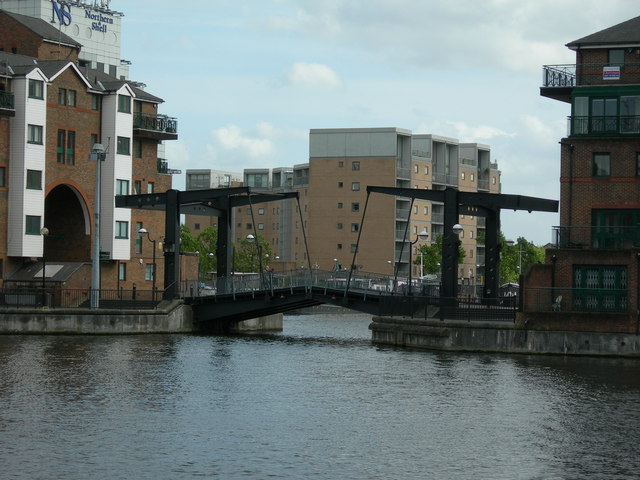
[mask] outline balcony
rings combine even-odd
[[[640,84],[640,63],[629,63],[622,65],[614,65],[607,63],[599,63],[595,64],[585,64],[547,65],[543,66],[543,83],[541,89],[541,95],[570,103],[572,89],[576,86],[604,86]]]
[[[640,116],[624,116],[620,115],[616,116],[572,116],[568,117],[568,135],[573,137],[586,136],[636,136],[640,135]]]
[[[622,250],[640,247],[640,226],[557,226],[553,228],[553,244],[558,248],[607,249],[618,250]]]
[[[0,116],[11,116],[11,117],[15,116],[14,97],[13,93],[5,91],[0,91]]]
[[[163,115],[155,115],[136,113],[133,119],[133,125],[134,135],[141,137],[149,138],[157,140],[174,140],[178,138],[177,131],[177,119]]]
[[[168,161],[166,159],[158,158],[157,161],[157,172],[161,174],[172,175],[177,174],[181,174],[182,170],[170,169],[168,165]],[[209,188],[207,187],[201,187],[204,188]]]

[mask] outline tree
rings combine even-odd
[[[443,235],[438,235],[435,240],[435,243],[429,245],[425,244],[421,245],[418,251],[422,253],[422,257],[421,259],[419,253],[414,260],[413,263],[418,265],[423,264],[423,272],[427,274],[433,274],[441,272],[442,256],[442,251]],[[458,264],[462,263],[465,257],[465,251],[459,243],[458,250],[458,255],[457,262]]]
[[[262,264],[262,269],[266,268],[266,255],[272,256],[272,252],[271,247],[264,237],[258,234],[254,241],[250,241],[245,238],[235,245],[234,252],[234,270],[238,272],[260,272],[260,263]],[[258,252],[262,254],[262,261],[260,262]]]
[[[217,268],[217,259],[216,257],[218,229],[212,226],[206,228],[201,233],[194,237],[187,226],[181,225],[180,239],[181,243],[180,248],[181,252],[198,252],[199,256],[199,270],[204,274],[215,272]]]
[[[530,265],[544,262],[544,249],[536,246],[531,242],[527,241],[524,237],[518,237],[517,241],[511,245],[505,239],[504,235],[500,232],[500,244],[502,244],[499,274],[501,283],[508,283],[506,282],[518,283],[520,274],[526,272]]]

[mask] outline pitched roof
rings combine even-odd
[[[45,40],[61,44],[69,45],[80,48],[82,45],[56,28],[51,24],[41,19],[6,11],[0,12],[6,14],[32,31]]]
[[[639,16],[600,31],[589,35],[569,43],[565,46],[574,49],[585,46],[610,45],[619,45],[640,44],[640,16]]]

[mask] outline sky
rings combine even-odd
[[[112,0],[111,8],[124,13],[121,57],[131,61],[130,79],[145,83],[147,91],[165,100],[158,112],[177,118],[179,139],[165,143],[170,168],[183,170],[173,178],[173,188],[184,189],[186,170],[201,168],[240,172],[247,168],[269,168],[308,163],[310,128],[344,128],[397,127],[423,133],[453,137],[464,143],[477,142],[491,146],[491,160],[498,163],[502,176],[502,192],[559,200],[560,139],[566,135],[570,105],[539,96],[543,65],[575,64],[575,55],[565,44],[639,15],[640,7],[630,0],[349,0],[142,0],[132,2]],[[523,237],[541,246],[552,240],[552,227],[559,224],[558,214],[502,211],[502,230],[508,240]]]

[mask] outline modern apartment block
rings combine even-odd
[[[570,107],[567,136],[561,140],[561,172],[560,225],[556,230],[556,248],[547,250],[547,267],[528,280],[528,285],[546,285],[554,288],[554,310],[576,313],[577,324],[591,317],[577,315],[584,312],[616,312],[633,323],[639,298],[637,293],[640,257],[640,16],[566,44],[576,55],[576,63],[572,65],[549,65],[544,67],[544,83],[540,90],[542,96],[567,103]]]
[[[58,263],[62,270],[72,263],[85,272],[76,285],[86,287],[94,242],[94,212],[98,162],[90,156],[94,145],[101,144],[106,150],[100,168],[100,232],[101,284],[103,288],[127,288],[151,289],[154,275],[153,257],[157,258],[157,274],[162,278],[161,243],[164,230],[164,213],[116,208],[113,197],[120,194],[163,192],[171,187],[171,171],[162,155],[162,141],[177,139],[177,120],[157,112],[162,100],[142,89],[138,84],[80,65],[81,46],[48,21],[0,10],[0,215],[4,220],[0,227],[0,274],[4,282],[15,281],[20,271],[45,259],[47,263],[45,279],[47,284],[63,282],[52,265]],[[149,237],[140,238],[136,232],[143,227],[149,231]],[[37,281],[38,273],[33,278],[19,277],[23,280]]]
[[[435,202],[405,198],[374,194],[367,199],[366,186],[380,186],[425,189],[456,188],[467,191],[500,192],[500,173],[496,164],[490,162],[490,148],[486,145],[460,143],[455,139],[432,135],[414,135],[411,131],[398,128],[355,128],[351,129],[314,129],[310,131],[309,150],[309,163],[275,169],[246,169],[242,181],[255,192],[299,192],[299,203],[292,199],[255,205],[251,208],[236,209],[234,221],[234,238],[237,243],[255,230],[269,242],[274,256],[289,266],[318,268],[328,270],[350,267],[360,235],[356,266],[363,271],[392,274],[396,268],[405,277],[409,271],[409,247],[423,230],[428,231],[428,244],[444,233],[443,205]],[[473,284],[482,282],[484,258],[483,246],[476,242],[484,227],[483,217],[461,215],[459,221],[464,228],[459,237],[466,257],[458,272],[460,283]],[[205,217],[187,216],[186,224],[192,229]],[[424,241],[413,243],[412,259],[419,259],[418,248]],[[414,265],[412,272],[416,277],[422,275],[420,265]],[[363,220],[365,204],[367,211]]]

